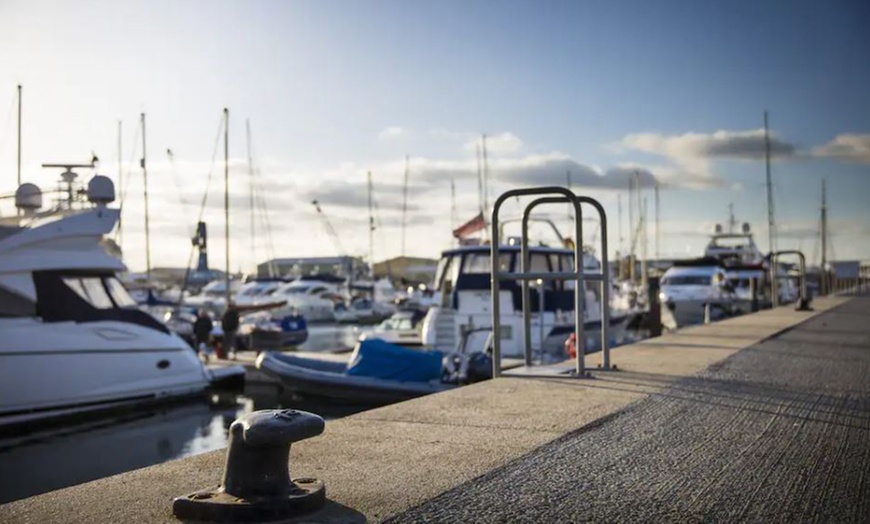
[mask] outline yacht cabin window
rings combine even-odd
[[[102,281],[100,277],[64,277],[63,282],[78,295],[97,309],[112,309],[114,305],[107,291],[103,286]]]
[[[661,285],[676,286],[690,285],[705,286],[711,285],[713,280],[711,276],[707,275],[674,275],[672,276],[664,277],[662,280]]]
[[[491,271],[491,259],[490,252],[474,252],[466,254],[462,270],[462,274],[489,274]],[[505,272],[509,271],[510,267],[511,253],[500,253],[499,258],[499,270]]]
[[[117,306],[122,308],[133,307],[138,307],[137,303],[129,294],[117,278],[111,277],[106,277],[104,280],[107,291]]]
[[[36,303],[18,294],[0,287],[0,317],[29,317],[36,315]]]
[[[458,277],[461,263],[461,255],[444,256],[440,261],[436,273],[436,289],[443,290],[445,283],[449,282],[451,289]]]

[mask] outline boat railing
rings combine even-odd
[[[797,255],[799,258],[799,291],[800,295],[797,310],[809,310],[809,298],[807,293],[806,276],[806,263],[805,256],[800,250],[783,250],[771,253],[769,266],[771,289],[771,303],[774,308],[779,305],[779,299],[778,284],[780,280],[790,278],[788,275],[780,275],[777,270],[778,269],[777,262],[778,258],[783,255]]]
[[[512,280],[521,282],[524,335],[524,360],[527,367],[532,366],[531,321],[529,282],[541,280],[575,281],[574,312],[575,335],[578,345],[575,361],[574,377],[588,377],[584,360],[585,350],[584,309],[585,281],[599,281],[601,288],[601,305],[602,369],[610,369],[609,340],[609,283],[607,249],[606,214],[602,205],[596,200],[590,197],[576,195],[569,189],[557,186],[515,189],[505,192],[496,200],[491,213],[491,234],[492,322],[493,378],[501,375],[501,326],[499,293],[501,281]],[[540,204],[571,204],[574,209],[575,242],[574,247],[574,271],[548,272],[529,272],[530,262],[528,229],[532,210]],[[511,198],[522,196],[539,196],[525,207],[522,219],[520,272],[503,272],[499,266],[498,250],[501,230],[499,220],[499,212],[504,202]],[[584,275],[583,250],[582,211],[580,205],[584,203],[591,205],[597,209],[601,226],[602,271],[600,275]]]

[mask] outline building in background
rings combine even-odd
[[[389,278],[393,283],[401,286],[423,284],[430,284],[433,280],[437,264],[437,260],[433,259],[413,257],[402,256],[379,262],[374,264],[373,272],[375,278]]]
[[[257,269],[257,276],[261,278],[272,277],[288,277],[306,276],[320,274],[328,274],[344,278],[351,277],[355,279],[365,278],[369,266],[359,257],[339,256],[337,257],[314,257],[282,258],[274,259],[258,264]]]

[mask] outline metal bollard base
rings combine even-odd
[[[220,522],[249,522],[285,519],[305,514],[320,508],[324,505],[326,498],[325,486],[322,481],[310,478],[292,479],[294,486],[285,496],[269,496],[241,498],[227,493],[220,487],[199,491],[173,500],[173,513],[178,519]]]

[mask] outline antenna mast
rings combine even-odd
[[[148,183],[146,157],[146,125],[145,112],[141,113],[142,145],[143,149],[141,161],[141,167],[143,171],[144,210],[146,253],[146,273],[149,284],[151,280],[151,265],[150,242],[150,228],[149,215],[148,192]]]
[[[771,151],[769,135],[768,117],[768,113],[765,109],[764,114],[764,129],[765,151],[766,176],[767,198],[768,223],[769,249],[771,253],[775,251],[775,232],[774,209],[774,205],[772,189],[771,166]]]

